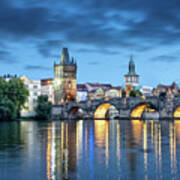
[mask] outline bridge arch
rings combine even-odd
[[[116,114],[115,116],[116,118],[119,117],[119,112],[115,105],[109,102],[105,102],[105,103],[98,105],[95,110],[93,115],[94,117],[94,119],[109,119],[110,117],[109,109],[110,110],[111,110],[115,112]]]
[[[130,118],[133,119],[141,119],[143,114],[147,108],[148,109],[150,110],[148,111],[156,112],[154,111],[158,112],[157,107],[153,104],[150,102],[144,102],[137,104],[131,109],[130,114]]]
[[[83,112],[83,108],[82,110],[79,106],[75,106],[71,107],[68,111],[68,118],[71,119],[80,118],[83,114],[84,110]]]
[[[175,107],[173,111],[173,118],[176,119],[180,119],[180,105],[179,105]]]

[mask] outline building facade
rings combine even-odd
[[[147,97],[148,96],[152,96],[153,94],[153,87],[149,86],[142,86],[140,90],[143,95],[143,96]]]
[[[86,84],[77,84],[77,90],[76,101],[79,102],[88,100],[88,91],[85,85]]]
[[[41,95],[45,95],[48,96],[48,101],[50,101],[53,105],[54,103],[54,90],[53,83],[53,79],[49,78],[50,79],[42,79],[41,82]]]
[[[163,95],[163,94],[167,96],[169,98],[173,98],[173,97],[178,95],[179,97],[179,86],[174,82],[170,85],[165,85],[161,84],[157,85],[157,87],[153,89],[153,95],[158,96]]]
[[[77,67],[76,63],[73,57],[70,61],[69,53],[67,48],[63,48],[61,57],[60,62],[60,64],[58,64],[54,63],[54,100],[55,104],[60,104],[66,102],[75,101],[76,99],[76,77]]]
[[[35,114],[35,108],[37,104],[37,99],[40,94],[41,96],[41,84],[40,80],[32,80],[27,77],[23,75],[23,76],[20,77],[21,81],[22,80],[26,87],[29,92],[29,94],[27,102],[25,103],[25,107],[22,109],[21,114],[23,116],[34,116]]]

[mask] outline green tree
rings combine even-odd
[[[6,97],[7,93],[7,83],[4,79],[0,77],[0,100],[5,97]]]
[[[7,97],[13,102],[16,107],[18,116],[20,116],[20,112],[24,105],[28,97],[29,93],[24,84],[21,80],[17,78],[12,78],[14,79],[11,79],[8,83]]]
[[[52,112],[52,103],[50,102],[48,102],[48,96],[40,95],[37,100],[36,115],[36,119],[41,120],[49,120],[51,118]]]
[[[2,99],[1,98],[0,105],[0,120],[15,120],[17,116],[16,106],[15,106],[13,102],[6,97]]]
[[[130,95],[131,97],[142,96],[142,95],[141,91],[137,90],[132,90],[130,93]]]
[[[135,90],[132,90],[129,95],[129,96],[134,97],[136,97],[137,94]]]
[[[137,90],[136,93],[137,96],[142,96],[143,95],[141,91]]]

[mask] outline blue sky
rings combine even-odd
[[[180,84],[180,58],[180,46],[180,0],[153,0],[149,1],[145,0],[133,0],[129,1],[125,0],[91,0],[87,1],[73,0],[20,0],[16,1],[12,0],[1,0],[0,5],[1,9],[0,14],[0,69],[1,75],[9,73],[11,74],[26,75],[30,78],[35,79],[39,79],[53,77],[53,63],[60,61],[61,52],[63,47],[68,47],[70,55],[76,58],[78,65],[78,83],[93,82],[111,83],[114,85],[122,85],[124,81],[124,75],[128,70],[129,55],[133,54],[137,72],[140,76],[140,81],[142,85],[149,85],[154,86],[159,83],[170,84],[173,80]]]

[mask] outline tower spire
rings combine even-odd
[[[133,55],[130,56],[129,67],[129,74],[135,74],[135,65],[133,59]]]
[[[70,61],[69,62],[69,57],[68,48],[63,48],[61,57],[60,62],[60,64],[64,65],[68,65]]]

